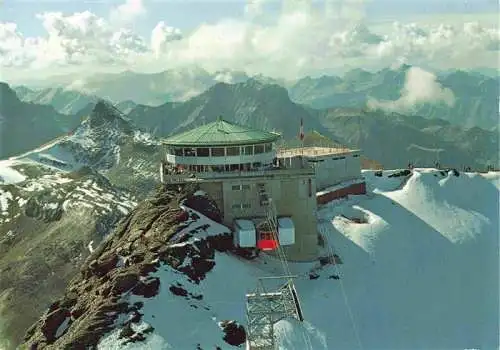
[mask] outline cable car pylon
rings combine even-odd
[[[281,276],[265,277],[258,278],[257,287],[253,293],[246,294],[247,338],[246,350],[275,350],[277,347],[274,331],[274,324],[283,319],[290,318],[294,318],[302,322],[304,319],[300,301],[293,280],[296,276],[291,275],[285,253],[279,242],[279,238],[277,230],[277,219],[276,210],[271,197],[265,205],[266,209],[266,220],[273,234],[274,238],[278,243],[277,252],[285,274]],[[281,286],[275,290],[267,287],[266,282],[275,281],[283,280]]]

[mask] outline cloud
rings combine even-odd
[[[247,4],[246,2],[244,9],[244,12],[248,17],[252,19],[260,16],[264,14],[265,6],[265,4],[269,1],[267,0],[247,0]]]
[[[411,67],[407,72],[404,86],[401,91],[401,96],[398,100],[392,101],[382,101],[370,99],[367,104],[368,108],[375,109],[382,109],[387,111],[404,113],[413,110],[420,105],[425,104],[436,104],[443,103],[451,107],[455,102],[455,98],[453,93],[449,88],[445,88],[437,81],[437,77],[432,73],[417,67]]]
[[[370,0],[325,0],[325,13],[328,18],[352,22],[358,22],[364,19],[366,15],[365,9],[367,4]]]
[[[154,58],[159,58],[167,49],[169,43],[179,40],[183,39],[182,33],[179,29],[167,25],[164,21],[160,21],[153,29],[151,35],[151,49],[156,57]]]
[[[111,23],[119,24],[124,25],[129,24],[133,22],[138,18],[146,14],[146,9],[143,4],[142,0],[126,0],[125,3],[118,6],[111,11],[110,15],[110,19]]]
[[[25,39],[19,34],[14,32],[12,26],[3,26],[9,29],[10,46],[18,45],[11,48],[10,52],[16,55],[10,57],[10,61],[17,57],[17,62],[10,62],[16,66],[27,65],[33,68],[48,68],[69,65],[80,65],[85,63],[106,64],[131,61],[136,56],[148,51],[148,46],[142,38],[128,29],[122,28],[115,30],[103,19],[88,11],[65,15],[60,12],[48,12],[37,15],[47,33],[47,37],[29,38]]]
[[[278,78],[294,78],[305,75],[334,73],[340,74],[347,69],[358,67],[370,70],[390,66],[398,62],[436,69],[487,67],[497,67],[498,51],[500,44],[499,29],[472,22],[453,24],[396,23],[375,30],[369,22],[364,21],[366,0],[324,0],[324,8],[311,7],[311,0],[285,0],[281,14],[259,22],[254,18],[267,12],[267,0],[255,0],[246,4],[247,17],[240,19],[224,19],[214,23],[202,24],[190,32],[184,33],[162,21],[153,25],[149,39],[137,34],[129,24],[147,12],[142,2],[129,0],[111,11],[109,21],[88,11],[71,14],[51,12],[38,15],[45,29],[45,34],[38,37],[25,37],[13,23],[0,23],[0,64],[6,77],[19,77],[21,73],[18,67],[23,67],[23,72],[32,76],[35,69],[48,71],[56,67],[60,69],[71,67],[82,72],[97,69],[127,69],[159,71],[193,64],[213,72],[228,69],[243,71],[249,74],[262,74]]]

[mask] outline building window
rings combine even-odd
[[[259,154],[264,153],[264,145],[262,144],[258,144],[260,145],[255,145],[255,149],[254,152],[255,154]]]
[[[211,151],[211,155],[215,157],[220,157],[225,156],[225,149],[223,147],[219,147],[217,148],[212,148]]]
[[[232,205],[232,209],[249,209],[251,207],[249,203],[235,203]]]
[[[271,143],[267,143],[266,145],[265,143],[265,153],[267,153],[272,151],[272,145]]]
[[[355,158],[360,156],[358,155],[360,154],[356,154],[352,156]]]
[[[240,185],[232,185],[232,189],[233,191],[250,190],[250,184],[244,184]]]
[[[259,234],[261,240],[274,240],[274,236],[273,232],[265,231],[260,231]]]
[[[197,148],[197,156],[200,157],[208,157],[210,156],[209,149],[210,148]]]
[[[228,156],[239,156],[240,154],[240,147],[228,147],[226,150],[227,157]]]
[[[253,146],[246,146],[242,147],[242,154],[245,155],[253,155]]]
[[[174,148],[174,154],[177,156],[183,156],[183,149],[181,148]]]
[[[187,157],[195,157],[196,155],[196,149],[194,148],[184,148],[184,156]]]

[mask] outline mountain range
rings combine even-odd
[[[303,119],[306,131],[316,131],[338,143],[362,150],[365,156],[380,163],[385,167],[394,168],[406,166],[409,162],[422,166],[433,166],[437,162],[453,167],[469,166],[474,168],[483,169],[488,165],[498,166],[498,136],[496,131],[489,131],[479,128],[463,129],[444,120],[355,108],[335,108],[319,110],[304,106],[291,101],[285,88],[251,79],[243,83],[235,84],[218,83],[202,94],[182,103],[166,103],[158,107],[138,106],[127,115],[139,126],[153,132],[162,137],[213,121],[220,115],[233,122],[281,132],[285,140],[297,139],[300,123]]]
[[[200,68],[187,68],[150,74],[127,71],[119,73],[97,75],[33,91],[27,87],[21,86],[15,88],[22,101],[53,105],[59,112],[73,114],[95,96],[117,103],[125,101],[151,106],[158,106],[168,102],[182,102],[202,93],[219,82],[235,84],[245,82],[251,79],[267,84],[276,84],[287,88],[291,101],[318,109],[351,107],[361,109],[368,107],[373,109],[382,108],[408,115],[417,115],[432,119],[444,119],[455,125],[467,128],[476,126],[489,130],[496,128],[499,122],[498,115],[499,75],[485,75],[478,72],[450,71],[435,74],[409,65],[402,65],[372,72],[361,69],[354,69],[341,76],[304,77],[295,81],[287,81],[258,75],[251,77],[243,72],[225,71],[210,73]],[[439,96],[444,91],[447,95],[445,101],[439,101]]]
[[[31,103],[21,101],[13,90],[5,83],[0,82],[0,133],[1,137],[0,144],[0,159],[27,151],[40,145],[71,130],[79,124],[80,120],[57,112],[52,105]]]
[[[33,90],[23,86],[19,86],[14,89],[19,99],[26,102],[43,105],[50,105],[60,113],[62,114],[69,115],[76,114],[90,103],[95,103],[98,99],[97,97],[77,91],[68,90],[62,87],[48,88],[37,90]]]
[[[290,98],[294,101],[319,109],[352,107],[353,108],[365,108],[370,100],[391,101],[398,101],[408,86],[408,75],[412,67],[405,64],[397,69],[385,69],[374,73],[359,69],[350,71],[342,78],[334,76],[324,76],[317,78],[305,77],[289,87]],[[437,103],[431,100],[431,96],[425,96],[428,101],[416,102],[405,109],[401,108],[400,113],[422,116],[431,119],[441,119],[446,120],[455,125],[467,128],[476,126],[489,130],[497,127],[499,123],[498,112],[498,102],[500,79],[479,74],[474,74],[462,71],[447,72],[436,77],[436,82],[444,89],[449,89],[454,97],[453,104]],[[417,90],[430,89],[428,81],[419,81],[417,76],[415,86],[410,87],[418,91],[411,92],[422,97],[422,92]]]
[[[255,79],[249,79],[244,82],[235,84],[217,83],[201,94],[183,102],[168,102],[158,106],[136,105],[131,100],[120,103],[117,107],[130,112],[126,116],[140,129],[148,132],[157,137],[164,137],[214,120],[221,115],[231,121],[259,128],[281,132],[285,141],[297,138],[300,122],[304,122],[306,131],[315,131],[337,142],[353,148],[361,148],[365,156],[390,168],[404,167],[409,163],[424,166],[432,166],[437,162],[450,167],[469,167],[483,169],[489,165],[498,166],[498,131],[489,131],[476,127],[466,129],[441,119],[407,115],[364,108],[341,108],[315,109],[292,101],[287,90],[279,85],[266,83]],[[15,131],[10,135],[15,135],[17,129],[27,133],[21,120],[12,117],[13,111],[23,108],[38,108],[51,111],[49,117],[44,120],[43,128],[49,132],[40,133],[35,129],[27,132],[37,132],[36,137],[28,138],[12,137],[12,144],[1,156],[9,156],[38,147],[39,143],[46,142],[77,125],[94,107],[96,103],[90,103],[75,115],[63,115],[56,113],[49,107],[19,101],[10,89],[3,101],[13,101],[5,116],[8,120],[6,126]]]

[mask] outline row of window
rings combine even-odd
[[[219,157],[230,156],[251,155],[258,154],[267,153],[272,151],[272,143],[267,143],[265,144],[260,144],[245,146],[221,147],[200,147],[196,148],[190,147],[174,147],[168,149],[168,153],[178,156],[191,157]]]

